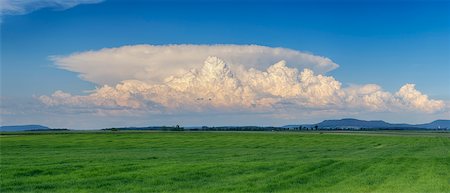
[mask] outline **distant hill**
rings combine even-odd
[[[292,128],[301,126],[304,127],[313,127],[317,125],[320,128],[331,128],[329,129],[338,128],[357,128],[380,129],[446,129],[444,128],[450,129],[450,120],[437,120],[430,123],[420,124],[396,124],[388,123],[384,121],[380,120],[374,120],[368,121],[349,118],[344,119],[334,120],[325,120],[319,123],[315,124],[290,125],[283,126],[285,127]]]
[[[50,130],[50,128],[45,126],[39,125],[17,125],[15,126],[0,126],[0,131],[22,131],[39,130]]]
[[[435,121],[434,121],[430,123],[424,124],[420,124],[414,126],[425,128],[431,129],[438,128],[446,128],[450,129],[450,120],[437,120]]]

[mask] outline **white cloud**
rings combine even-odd
[[[428,112],[432,112],[436,110],[437,109],[443,108],[445,105],[443,101],[436,100],[432,100],[428,99],[428,96],[423,94],[419,91],[415,89],[415,85],[413,84],[407,84],[403,86],[402,86],[398,92],[395,95],[403,105],[407,106],[413,109],[418,109],[422,111]]]
[[[281,60],[285,60],[290,67],[299,69],[308,68],[313,70],[318,73],[325,73],[338,67],[339,66],[328,58],[285,48],[275,48],[253,45],[165,45],[161,46],[147,45],[136,45],[132,46],[125,46],[117,48],[108,48],[95,51],[90,51],[78,53],[67,56],[55,56],[51,58],[56,64],[60,68],[79,73],[82,79],[101,85],[107,84],[114,85],[124,80],[139,80],[147,83],[158,84],[163,83],[165,79],[171,76],[178,76],[188,72],[194,68],[200,68],[203,61],[209,56],[216,56],[226,61],[235,74],[239,74],[246,69],[251,68],[259,70],[264,70],[271,65]]]
[[[0,0],[0,15],[19,15],[26,14],[39,9],[44,8],[49,8],[60,9],[62,10],[71,8],[80,4],[89,4],[102,2],[104,0]]]
[[[382,90],[382,89],[379,85],[373,84],[368,84],[366,85],[356,86],[352,86],[344,89],[345,95],[345,102],[349,107],[354,108],[362,108],[367,109],[373,111],[392,111],[396,109],[392,107],[395,105],[393,95],[390,93]]]
[[[182,74],[164,77],[158,82],[135,80],[124,80],[113,87],[105,85],[97,89],[87,96],[75,96],[59,91],[50,96],[41,96],[40,101],[49,106],[64,106],[72,108],[94,108],[106,113],[110,110],[114,112],[121,112],[121,110],[132,111],[162,113],[201,112],[217,111],[228,112],[274,112],[281,116],[279,112],[289,109],[297,109],[297,111],[325,111],[329,112],[344,111],[403,112],[415,112],[432,113],[445,109],[445,102],[436,100],[432,100],[415,89],[413,84],[407,84],[394,94],[382,90],[380,86],[373,84],[343,88],[341,83],[330,76],[315,73],[311,70],[306,68],[300,71],[296,68],[288,67],[286,61],[279,61],[263,70],[255,69],[261,66],[255,64],[248,68],[243,64],[238,64],[240,68],[235,68],[217,57],[207,57],[203,64],[197,65]],[[236,74],[232,69],[236,69],[240,72]]]

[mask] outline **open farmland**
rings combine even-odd
[[[118,132],[4,133],[0,136],[1,144],[1,192],[239,192],[450,192],[450,133],[408,132],[346,132],[342,133],[324,132],[220,132],[124,132]]]

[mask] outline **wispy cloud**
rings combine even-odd
[[[406,84],[395,93],[384,91],[379,85],[373,84],[345,87],[333,77],[322,74],[339,66],[327,58],[288,49],[256,46],[220,46],[194,45],[150,46],[140,45],[78,53],[65,57],[58,57],[54,59],[60,67],[80,73],[82,78],[101,85],[90,94],[75,96],[58,90],[50,96],[42,96],[38,99],[49,107],[62,107],[80,109],[95,109],[102,114],[116,114],[134,112],[138,113],[171,114],[190,112],[251,112],[255,113],[268,112],[281,116],[286,112],[307,112],[311,113],[322,112],[401,112],[434,113],[448,110],[448,105],[443,101],[431,99],[416,89],[414,84]],[[209,54],[225,57],[205,56],[204,62],[198,62],[199,58]],[[314,73],[315,69],[322,73]]]
[[[90,4],[102,2],[104,0],[0,0],[0,16],[7,15],[21,15],[26,14],[39,9],[46,8],[51,8],[59,10],[69,9],[80,4]]]

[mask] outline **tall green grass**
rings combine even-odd
[[[115,132],[93,133],[80,133],[58,134],[53,133],[4,135],[0,135],[1,149],[0,192],[235,192],[450,192],[450,139],[448,134],[420,135],[363,135],[305,133],[197,132]]]

